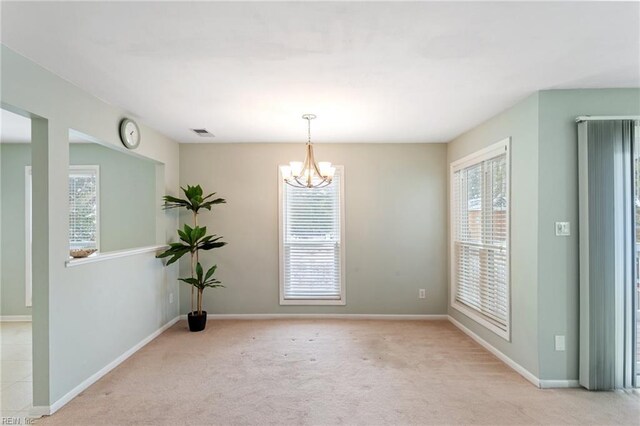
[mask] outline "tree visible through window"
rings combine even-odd
[[[474,154],[452,164],[451,188],[452,202],[452,281],[453,287],[451,305],[506,338],[509,336],[510,302],[509,277],[509,247],[508,142],[504,141],[478,154]]]

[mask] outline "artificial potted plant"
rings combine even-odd
[[[198,215],[201,209],[211,210],[212,206],[216,204],[227,203],[223,198],[214,198],[215,192],[204,196],[200,185],[192,186],[188,185],[186,189],[182,188],[185,198],[179,198],[168,195],[164,197],[164,209],[184,208],[192,212],[193,222],[193,228],[186,224],[182,230],[178,229],[180,241],[169,244],[169,248],[156,257],[163,258],[169,257],[167,266],[177,261],[186,254],[190,254],[191,277],[185,278],[179,278],[179,280],[191,285],[191,310],[188,314],[188,321],[190,332],[201,331],[206,327],[207,312],[202,310],[202,299],[204,289],[208,287],[214,288],[219,287],[225,287],[213,277],[218,265],[214,265],[205,273],[199,259],[199,253],[202,249],[206,251],[225,246],[226,242],[220,241],[222,237],[206,234],[207,228],[198,226]]]

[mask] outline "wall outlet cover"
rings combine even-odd
[[[555,232],[556,236],[570,236],[570,223],[568,222],[556,222],[555,225]]]
[[[424,289],[419,289],[419,298],[421,299],[425,299],[426,297],[426,290]]]
[[[565,336],[563,335],[556,335],[555,338],[555,350],[558,351],[565,351]]]

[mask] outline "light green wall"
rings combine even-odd
[[[105,252],[152,245],[156,243],[156,211],[160,208],[155,191],[155,163],[95,144],[70,144],[70,165],[100,165],[100,251]]]
[[[102,252],[154,245],[156,237],[156,212],[158,205],[155,192],[156,166],[153,162],[136,157],[95,144],[70,144],[70,165],[100,165],[100,247]],[[2,227],[4,231],[1,280],[2,296],[0,315],[31,315],[31,307],[25,307],[25,166],[31,165],[31,144],[19,144],[1,143],[0,147],[2,162]]]
[[[511,327],[511,341],[507,341],[485,328],[450,306],[449,311],[450,315],[533,374],[538,375],[537,339],[538,335],[537,325],[538,307],[537,280],[538,272],[537,228],[538,218],[537,204],[538,184],[537,164],[538,158],[538,95],[534,94],[504,112],[460,136],[448,144],[448,163],[452,162],[506,138],[511,137]]]
[[[556,90],[539,92],[539,182],[538,267],[539,333],[540,379],[578,379],[579,337],[579,240],[578,217],[578,158],[576,117],[582,115],[640,115],[640,89],[597,89],[593,90]],[[555,221],[571,221],[572,235],[568,237],[555,237]],[[566,335],[566,352],[554,351],[554,335]]]
[[[640,115],[640,89],[578,89],[541,91],[452,141],[448,146],[448,161],[453,161],[505,137],[512,136],[511,277],[512,301],[511,310],[512,340],[508,343],[450,307],[450,314],[541,380],[578,380],[579,294],[579,257],[577,143],[577,129],[575,118],[581,115]],[[570,221],[572,230],[571,237],[556,237],[554,227],[555,221]],[[566,351],[555,351],[554,335],[566,335]]]
[[[58,401],[79,385],[178,315],[178,303],[169,303],[169,295],[177,292],[177,268],[164,266],[151,252],[68,268],[64,265],[68,255],[68,200],[69,130],[73,129],[118,149],[123,149],[118,135],[118,124],[128,113],[103,102],[2,45],[0,69],[2,106],[14,112],[28,114],[32,119],[33,199],[33,233],[40,243],[33,248],[34,271],[33,290],[33,397],[35,406],[49,406]],[[178,144],[139,122],[142,143],[135,153],[164,164],[164,180],[156,193],[178,195],[179,183]],[[159,225],[156,231],[157,241],[167,241],[175,235],[178,216],[158,210],[155,217]],[[158,195],[157,206],[162,202]]]
[[[219,278],[228,288],[206,290],[204,306],[211,313],[348,313],[371,314],[446,314],[446,144],[316,144],[316,158],[345,166],[346,306],[279,306],[278,212],[278,165],[304,157],[304,144],[184,144],[180,146],[181,185],[200,184],[227,200],[227,204],[215,206],[213,215],[203,212],[200,221],[216,234],[224,236],[227,246],[201,256],[206,262],[215,261],[219,266]],[[183,286],[181,292],[181,312],[189,311],[189,287]],[[418,299],[418,288],[426,288],[427,299]],[[182,262],[182,274],[188,274],[188,262]]]
[[[0,315],[6,316],[13,315],[31,315],[32,308],[25,305],[25,188],[25,166],[31,164],[31,144],[12,144],[0,143],[0,170],[2,174],[0,194],[2,201],[1,226],[3,231],[1,243],[2,247],[2,267],[0,277],[1,298]]]

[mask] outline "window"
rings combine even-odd
[[[99,248],[99,166],[70,166],[69,173],[69,226],[69,244],[71,249],[78,248]],[[32,207],[32,166],[25,166],[25,238],[26,242],[25,259],[25,306],[32,306]]]
[[[294,305],[315,305],[326,304],[345,305],[344,268],[344,217],[343,186],[344,178],[343,167],[337,166],[333,181],[329,186],[322,188],[296,188],[286,184],[280,175],[280,303]]]
[[[452,306],[509,341],[510,313],[509,263],[509,138],[451,164],[451,229]]]
[[[69,240],[70,248],[74,249],[79,248],[99,248],[99,197],[98,193],[99,189],[99,166],[71,166],[69,173]]]

